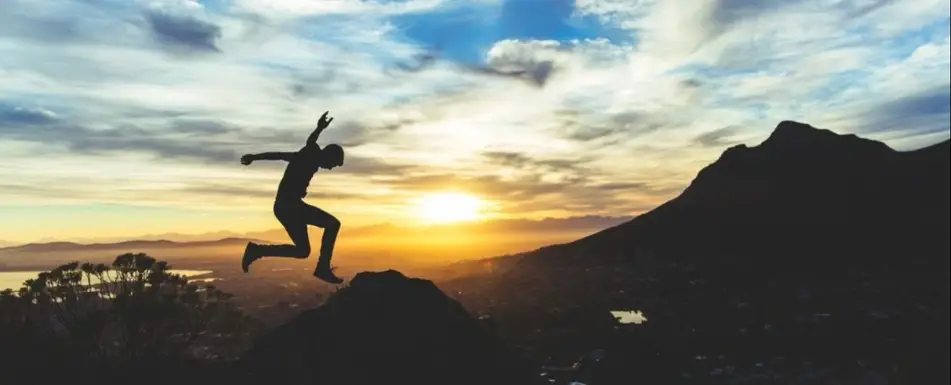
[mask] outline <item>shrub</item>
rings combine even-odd
[[[213,358],[220,355],[213,347],[227,345],[225,340],[246,338],[257,325],[238,310],[230,300],[232,296],[211,285],[200,286],[189,282],[185,277],[170,273],[168,264],[141,253],[128,253],[118,256],[110,265],[73,262],[39,274],[35,279],[27,280],[18,291],[6,290],[0,295],[0,356],[5,358],[3,366],[9,365],[8,373],[55,362],[82,368],[97,367],[139,367],[148,362],[166,362],[196,357]]]

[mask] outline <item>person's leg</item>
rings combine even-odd
[[[339,283],[343,281],[334,275],[330,265],[337,236],[339,232],[341,225],[340,221],[331,214],[319,208],[305,204],[306,209],[301,210],[306,216],[306,223],[322,228],[323,232],[317,266],[314,272],[315,276],[328,282],[335,283]]]
[[[275,204],[275,215],[286,231],[293,244],[264,245],[249,242],[246,247],[242,263],[243,270],[247,272],[250,264],[258,259],[266,257],[284,257],[304,259],[310,255],[311,249],[307,229],[308,220],[306,203],[287,205]]]

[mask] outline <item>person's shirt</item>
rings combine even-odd
[[[305,196],[311,180],[314,175],[319,169],[319,161],[322,149],[316,145],[309,145],[303,147],[292,155],[285,170],[281,181],[278,187],[277,197],[280,199],[300,199]]]

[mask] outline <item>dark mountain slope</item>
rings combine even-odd
[[[839,135],[803,124],[785,121],[781,123],[767,140],[755,147],[740,145],[726,150],[717,161],[702,170],[681,196],[636,219],[573,243],[581,249],[626,249],[652,247],[688,252],[693,250],[747,252],[769,248],[770,253],[808,259],[809,255],[837,254],[839,259],[847,259],[865,252],[883,255],[893,252],[931,250],[936,234],[947,234],[948,223],[949,159],[948,142],[911,152],[897,152],[878,142],[847,135]]]
[[[653,357],[649,369],[670,368],[657,379],[679,381],[679,370],[707,374],[717,366],[762,368],[782,357],[787,373],[802,369],[809,362],[843,370],[868,361],[901,365],[907,376],[934,374],[937,362],[947,363],[949,276],[949,142],[907,152],[894,151],[882,143],[787,121],[780,123],[770,137],[757,147],[736,146],[725,151],[717,161],[703,169],[680,196],[633,220],[579,240],[493,261],[492,273],[445,283],[447,291],[464,293],[458,298],[471,309],[493,313],[515,342],[533,351],[563,352],[614,345],[614,356]],[[642,309],[649,322],[636,326],[636,338],[585,321],[612,309]],[[621,361],[629,376],[645,375],[633,361]],[[695,356],[722,358],[697,363]]]

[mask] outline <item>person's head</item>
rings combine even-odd
[[[321,161],[319,166],[328,170],[337,167],[344,165],[344,151],[338,144],[329,144],[322,149],[321,154]]]

